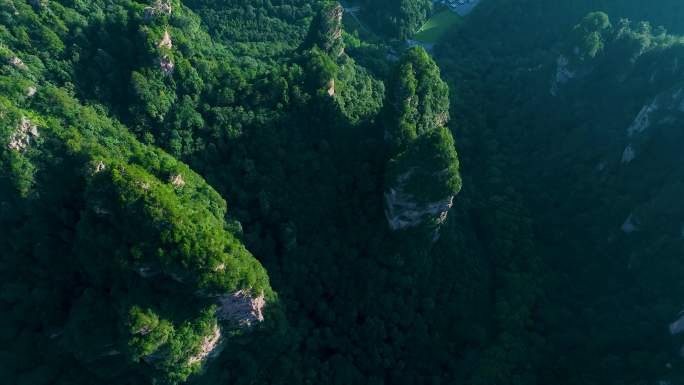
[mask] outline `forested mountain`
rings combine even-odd
[[[0,10],[0,384],[398,384],[684,384],[683,283],[684,177],[681,124],[684,120],[684,6],[679,1],[539,0],[485,0],[430,50],[405,45],[436,9],[431,1],[223,0],[3,0]]]
[[[639,2],[515,2],[484,2],[461,29],[453,32],[435,54],[450,83],[462,98],[454,98],[453,117],[464,124],[456,128],[455,137],[463,137],[476,130],[484,130],[487,138],[503,144],[504,155],[511,166],[506,169],[532,217],[536,248],[542,261],[541,292],[533,318],[535,335],[539,338],[536,375],[539,382],[648,384],[655,383],[677,384],[682,382],[681,340],[671,335],[669,325],[679,317],[684,293],[681,283],[682,229],[683,206],[676,197],[681,195],[681,105],[679,64],[683,38],[669,32],[659,22],[677,31],[683,13],[680,2],[664,1],[655,4]],[[463,170],[469,170],[469,152],[461,150]],[[539,34],[540,25],[551,26],[548,34]],[[489,28],[492,17],[497,17],[493,31]],[[577,19],[569,26],[568,14]],[[639,17],[632,22],[622,17]]]

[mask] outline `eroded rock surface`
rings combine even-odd
[[[16,68],[23,70],[25,70],[28,68],[27,67],[21,59],[17,57],[12,57],[9,61],[10,64]]]
[[[632,145],[628,145],[623,152],[622,156],[621,163],[626,164],[628,164],[632,162],[636,157],[636,153]]]
[[[173,74],[175,66],[172,60],[168,55],[163,55],[159,60],[159,66],[161,70],[164,74],[168,76]]]
[[[684,315],[680,314],[680,318],[675,321],[669,325],[669,329],[671,334],[674,335],[680,334],[680,333],[684,332]]]
[[[173,45],[170,35],[166,29],[162,38],[162,39],[158,44],[158,48],[163,48],[170,49],[174,46]]]
[[[185,186],[185,182],[181,175],[179,174],[175,174],[177,175],[172,175],[170,178],[170,182],[174,187],[179,188]]]
[[[335,96],[335,81],[336,80],[332,79],[328,82],[327,89],[327,94],[331,97]]]
[[[423,203],[419,203],[419,198],[406,191],[406,184],[414,170],[410,170],[397,178],[397,184],[385,192],[385,212],[389,225],[392,230],[401,230],[418,226],[427,221],[433,220],[434,224],[441,225],[446,221],[449,211],[453,205],[454,196],[448,196],[443,199],[431,202]]]
[[[219,326],[215,325],[211,333],[203,338],[200,352],[195,355],[191,356],[188,361],[188,364],[192,365],[192,364],[203,361],[213,355],[218,350],[219,344],[221,337],[221,331]]]
[[[104,163],[105,162],[99,161],[97,165],[96,166],[96,170],[94,171],[99,172],[104,171],[106,167]]]
[[[340,4],[335,2],[327,4],[320,10],[312,24],[310,31],[303,48],[309,48],[313,46],[317,46],[327,54],[336,58],[344,55],[344,43],[342,37],[343,31],[342,20],[344,9]]]
[[[556,62],[556,71],[554,80],[553,80],[550,92],[552,95],[556,96],[558,92],[561,85],[565,84],[571,80],[576,77],[577,72],[569,68],[569,60],[563,55],[559,55],[559,56]]]
[[[37,138],[39,134],[37,126],[33,124],[28,118],[22,117],[20,124],[10,138],[10,141],[7,147],[11,150],[18,151],[22,151],[26,149],[30,143],[32,138]]]
[[[166,15],[167,16],[171,16],[173,12],[172,0],[157,0],[150,6],[145,8],[145,18],[149,20],[153,18]]]
[[[422,226],[434,229],[435,239],[438,235],[439,227],[446,221],[448,213],[453,205],[454,198],[461,188],[461,180],[459,172],[459,163],[452,135],[446,126],[449,119],[448,106],[448,89],[445,83],[441,80],[438,68],[422,48],[413,48],[403,57],[398,65],[388,99],[388,114],[394,118],[392,123],[386,126],[385,140],[394,154],[387,165],[384,198],[385,213],[390,230],[402,230]]]
[[[221,320],[236,324],[241,327],[249,327],[256,323],[264,320],[263,313],[263,309],[265,305],[265,298],[263,293],[255,297],[251,290],[244,289],[233,293],[222,296],[219,300],[220,305],[217,311],[217,315]]]

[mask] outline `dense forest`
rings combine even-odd
[[[680,1],[600,0],[484,0],[432,48],[407,43],[438,8],[429,0],[348,1],[308,0],[4,0],[0,10],[0,385],[146,384],[460,384],[487,385],[582,384],[676,385],[684,382],[683,338],[684,276],[684,175],[681,124],[684,120],[684,6]]]

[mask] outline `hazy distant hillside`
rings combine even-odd
[[[681,283],[682,231],[683,206],[678,198],[682,193],[681,142],[682,111],[681,70],[682,38],[646,22],[627,22],[600,12],[581,17],[557,36],[535,33],[537,23],[550,18],[512,13],[521,8],[513,4],[496,14],[508,24],[486,34],[483,24],[494,10],[485,8],[437,50],[438,61],[456,91],[453,118],[464,123],[456,128],[456,137],[483,137],[488,148],[497,142],[510,167],[505,169],[520,190],[533,219],[535,239],[546,272],[542,286],[544,291],[533,319],[545,357],[539,359],[536,373],[542,382],[565,378],[564,383],[678,383],[681,379],[680,337],[670,335],[668,325],[677,319],[683,304],[684,288]],[[482,159],[461,149],[463,169]],[[631,8],[615,6],[618,11],[628,13]],[[654,12],[665,13],[665,8],[655,7]]]

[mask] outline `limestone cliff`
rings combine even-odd
[[[583,77],[590,73],[594,68],[594,61],[605,49],[606,40],[612,38],[612,26],[606,14],[601,12],[595,12],[588,15],[578,24],[574,28],[569,36],[560,46],[561,51],[558,56],[556,61],[549,92],[552,96],[557,96],[562,86],[568,83],[574,79]]]
[[[326,2],[319,11],[310,28],[309,34],[303,45],[303,49],[308,49],[315,45],[325,52],[333,57],[340,57],[344,52],[344,44],[342,38],[343,27],[342,24],[342,17],[345,9],[337,2]]]
[[[459,163],[451,133],[445,126],[448,120],[448,91],[446,85],[440,78],[437,66],[422,48],[414,48],[409,51],[399,63],[388,99],[387,115],[388,125],[385,131],[385,138],[393,156],[389,161],[386,170],[384,199],[385,203],[385,213],[391,230],[399,230],[423,226],[434,228],[436,235],[439,227],[446,219],[456,194],[460,191],[461,183],[459,172]]]

